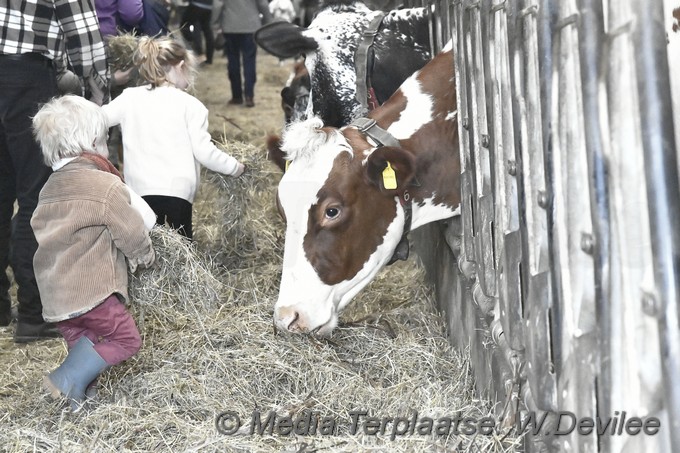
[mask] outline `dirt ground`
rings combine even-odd
[[[259,147],[263,147],[266,134],[279,133],[283,124],[283,112],[280,105],[280,93],[290,73],[293,60],[281,61],[258,48],[257,69],[257,82],[255,88],[255,107],[249,108],[242,106],[228,106],[227,102],[231,97],[230,85],[226,69],[226,59],[220,51],[216,51],[213,64],[201,66],[194,93],[206,106],[209,110],[210,131],[214,139],[222,141],[239,141],[251,143]]]

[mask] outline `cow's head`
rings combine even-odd
[[[414,175],[415,163],[412,154],[400,148],[386,147],[374,149],[355,128],[336,129],[323,127],[320,119],[313,118],[293,125],[285,131],[282,148],[287,154],[289,165],[279,185],[278,196],[287,224],[281,286],[278,300],[275,307],[275,324],[279,329],[297,332],[311,332],[327,336],[336,327],[339,313],[391,258],[404,230],[405,214],[400,202],[400,195]],[[385,188],[382,175],[388,161],[395,172],[397,188]]]
[[[357,99],[355,56],[365,29],[378,12],[370,9],[362,2],[356,1],[335,2],[324,5],[307,29],[285,22],[273,22],[258,29],[253,37],[261,48],[280,58],[296,58],[302,54],[308,75],[304,84],[292,85],[282,91],[282,101],[292,121],[302,120],[315,116],[321,117],[325,124],[340,127],[348,123],[362,112],[362,105]],[[428,22],[422,8],[393,11],[386,16],[373,46],[374,57],[366,65],[377,100],[382,103],[397,89],[404,80],[429,60],[429,45]]]
[[[369,14],[373,12],[360,2],[356,2],[356,7],[349,12],[344,8],[340,13],[333,8],[326,8],[319,12],[309,28],[302,28],[290,23],[276,22],[265,25],[255,33],[255,39],[259,46],[268,52],[280,58],[289,58],[304,57],[304,65],[308,73],[309,85],[300,84],[290,89],[284,89],[282,95],[291,99],[281,99],[285,105],[292,101],[291,120],[295,121],[309,118],[314,115],[321,117],[326,124],[340,126],[347,123],[361,107],[355,98],[356,82],[354,59],[358,41],[364,28],[370,19]]]

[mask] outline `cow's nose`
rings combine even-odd
[[[276,325],[281,329],[291,331],[299,331],[304,330],[304,326],[302,324],[299,312],[293,307],[282,307],[277,309],[275,313],[275,317]]]

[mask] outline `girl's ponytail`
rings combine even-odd
[[[179,41],[167,36],[155,38],[144,36],[139,39],[138,45],[133,57],[134,64],[139,68],[140,76],[155,88],[164,84],[167,80],[167,72],[172,67],[184,61],[187,72],[187,78],[190,83],[193,83],[196,68],[195,59],[191,53]]]

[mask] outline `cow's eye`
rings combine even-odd
[[[325,214],[326,218],[330,219],[334,219],[339,215],[340,211],[337,207],[326,208]]]

